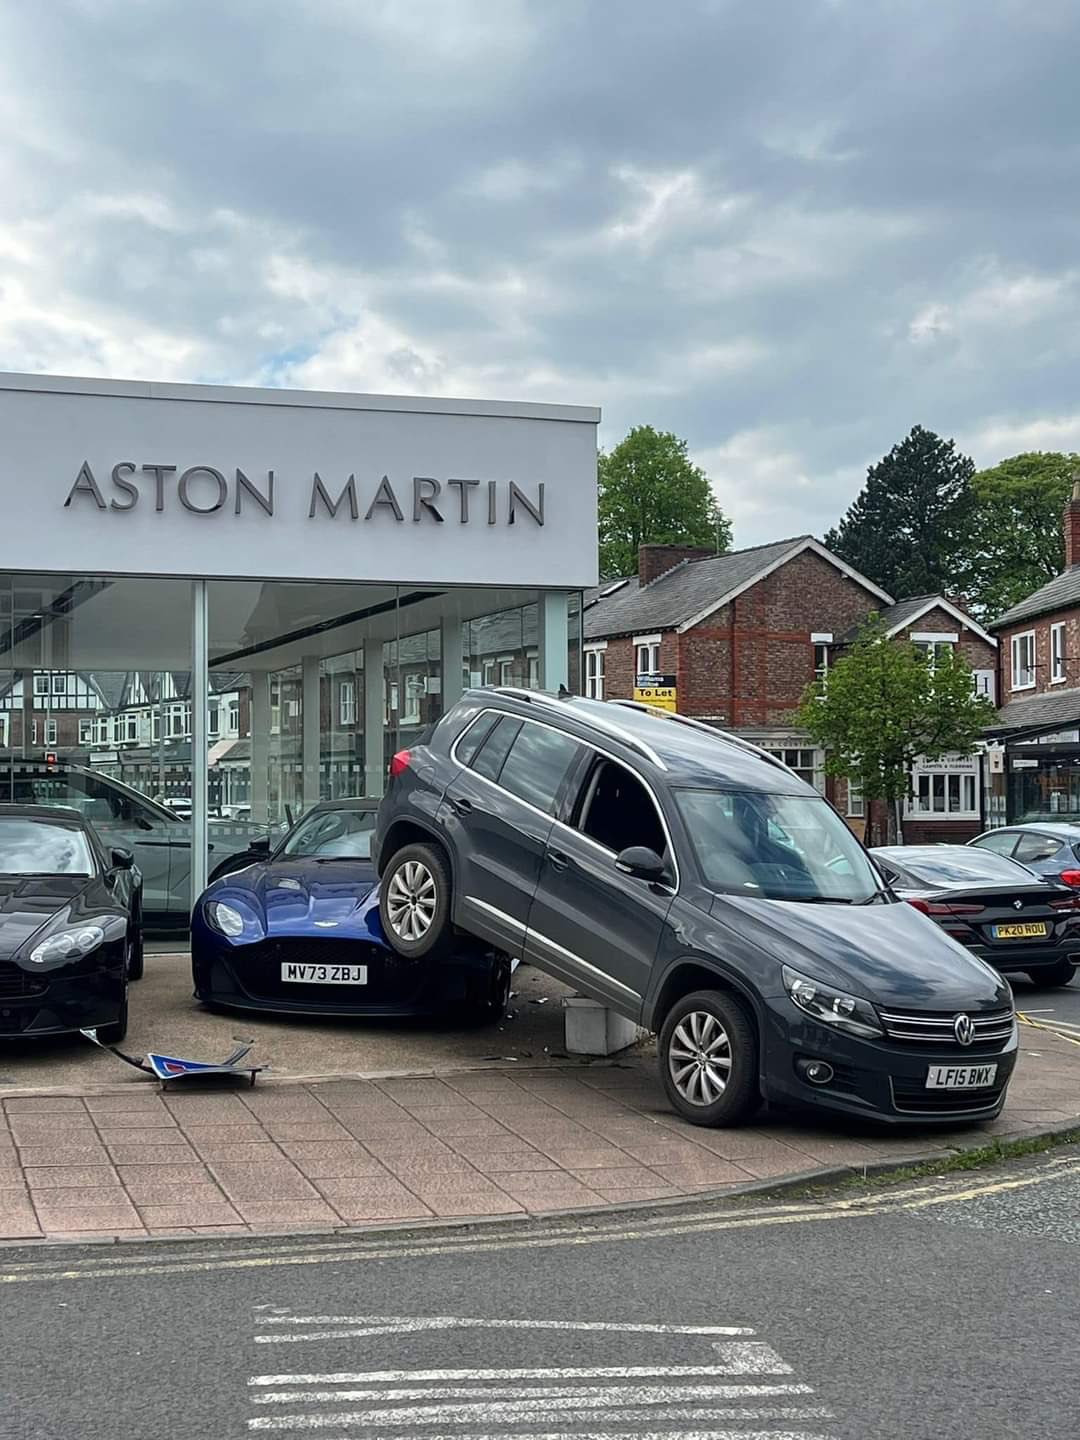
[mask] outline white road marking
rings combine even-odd
[[[357,1327],[256,1336],[256,1343],[287,1343],[314,1340],[365,1337],[383,1334],[419,1332],[453,1328],[512,1329],[605,1332],[662,1335],[710,1335],[745,1336],[754,1334],[752,1328],[741,1326],[695,1326],[598,1322],[544,1321],[450,1317],[396,1317],[263,1315],[259,1318],[263,1324]]]
[[[571,1437],[564,1431],[533,1432],[517,1437],[517,1440],[832,1440],[829,1436],[817,1431],[767,1430],[726,1429],[718,1430],[641,1431],[636,1429],[632,1431],[575,1431]],[[465,1437],[460,1432],[441,1434],[427,1434],[415,1440],[511,1440],[504,1431],[485,1434],[470,1433]],[[365,1435],[364,1440],[414,1440],[414,1437],[391,1434],[384,1437]]]
[[[732,1374],[728,1366],[604,1366],[598,1367],[556,1367],[481,1369],[448,1369],[255,1375],[249,1379],[248,1386],[405,1384],[419,1382],[610,1379],[721,1377]],[[779,1373],[790,1373],[789,1366]]]
[[[595,1404],[658,1404],[700,1399],[730,1398],[731,1386],[686,1385],[657,1387],[575,1387],[558,1390],[546,1387],[476,1389],[465,1387],[370,1390],[333,1389],[325,1390],[271,1390],[252,1396],[254,1403],[310,1403],[332,1401],[369,1401],[381,1404],[410,1400],[458,1400],[527,1401],[557,1397],[561,1401],[584,1401],[587,1406]],[[780,1373],[791,1373],[790,1367],[781,1366]]]
[[[518,1426],[563,1411],[567,1423],[596,1418],[596,1410],[606,1409],[611,1400],[598,1391],[594,1400],[587,1404],[580,1398],[551,1397],[542,1401],[478,1403],[404,1407],[389,1409],[376,1408],[354,1411],[255,1417],[248,1420],[248,1428],[253,1431],[316,1430],[358,1425],[411,1425],[421,1428],[437,1424],[464,1424],[492,1422]],[[805,1385],[717,1386],[713,1399],[748,1399],[813,1394],[812,1387]],[[643,1398],[642,1406],[664,1404]]]

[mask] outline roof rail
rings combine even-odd
[[[626,699],[612,699],[609,703],[625,708],[636,709],[701,731],[722,742],[731,744],[798,778],[797,773],[775,754],[752,742],[731,732],[687,716],[638,701]]]
[[[619,739],[623,743],[640,753],[659,769],[664,770],[668,768],[657,752],[651,746],[632,731],[598,714],[595,708],[589,707],[588,718],[590,723]],[[532,690],[521,687],[499,686],[490,688],[493,693],[539,705],[565,709],[567,703],[582,698],[570,695],[560,698],[548,692]],[[596,702],[598,706],[604,702]]]

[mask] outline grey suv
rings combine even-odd
[[[375,836],[382,927],[399,954],[438,963],[458,930],[531,963],[659,1034],[660,1071],[671,1105],[691,1122],[728,1125],[750,1117],[763,1097],[897,1122],[944,1123],[996,1117],[1003,1105],[1018,1043],[1009,984],[920,913],[895,898],[863,848],[828,803],[783,764],[739,738],[629,702],[601,702],[504,689],[468,692],[418,745],[394,756]]]

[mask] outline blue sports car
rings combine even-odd
[[[509,997],[511,962],[463,936],[460,948],[442,960],[406,960],[385,943],[380,925],[376,873],[369,853],[378,803],[370,798],[326,801],[305,815],[271,853],[268,842],[252,845],[249,864],[212,882],[197,902],[192,919],[192,965],[195,997],[210,1007],[319,1016],[378,1016],[433,1015],[490,1023],[502,1017]]]

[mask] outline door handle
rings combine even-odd
[[[451,808],[460,816],[466,816],[472,813],[473,809],[472,802],[465,798],[458,798],[450,799]]]
[[[548,850],[548,860],[553,868],[559,871],[563,871],[567,869],[570,863],[569,856],[561,852]]]

